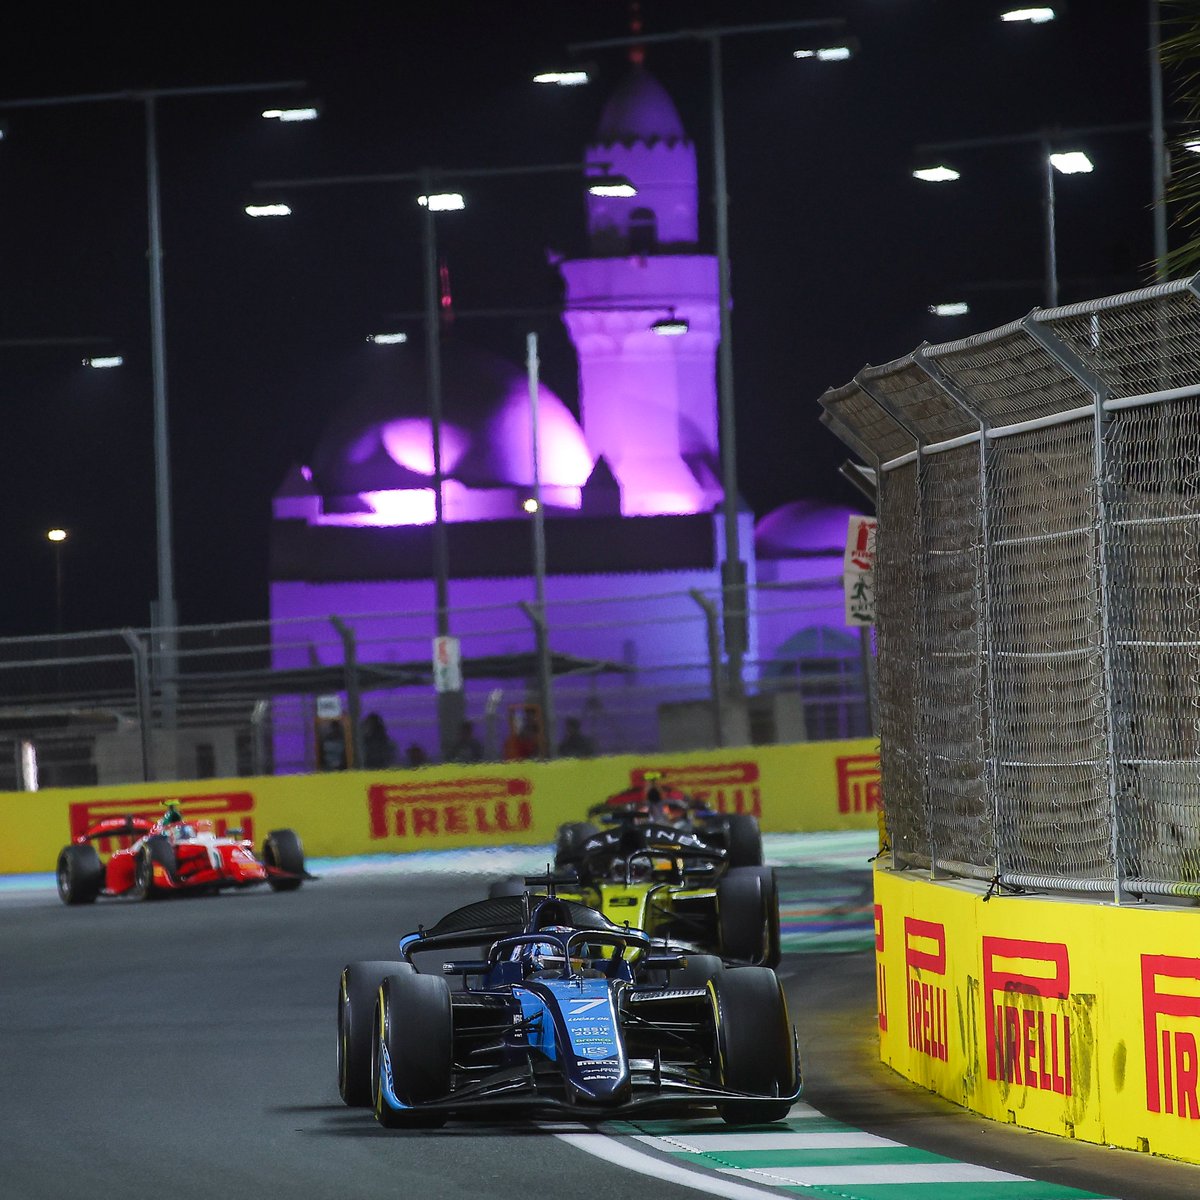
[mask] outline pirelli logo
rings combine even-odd
[[[1066,944],[984,936],[982,946],[986,1031],[987,1075],[989,1079],[1072,1096],[1071,1019],[1060,1007],[1070,994],[1070,965]]]
[[[910,1048],[931,1058],[943,1061],[948,1061],[948,990],[946,984],[946,932],[943,924],[906,916],[904,924],[905,938],[906,987],[908,1011],[908,1039]]]
[[[874,903],[874,936],[876,956],[877,1017],[880,1030],[886,1033],[888,1026],[886,979],[886,969],[883,956],[885,948],[884,917],[883,904]]]
[[[748,813],[758,817],[762,816],[762,801],[759,766],[754,762],[741,761],[728,763],[636,767],[630,773],[631,786],[642,786],[649,776],[660,778],[664,784],[676,788],[706,803],[717,812]]]
[[[839,813],[861,813],[878,811],[882,806],[880,761],[878,755],[849,755],[836,758],[837,804]]]
[[[1146,1107],[1149,1112],[1171,1115],[1188,1120],[1199,1120],[1197,1031],[1200,1027],[1200,958],[1145,954],[1141,956],[1142,992],[1146,1078]]]
[[[371,839],[393,838],[417,839],[445,835],[518,833],[532,827],[532,782],[529,778],[472,777],[459,779],[373,785],[368,790],[369,835]]]
[[[245,837],[254,840],[253,818],[254,798],[252,792],[238,791],[225,793],[171,794],[154,797],[95,799],[69,805],[69,820],[71,841],[83,834],[93,825],[102,819],[132,816],[155,819],[162,815],[168,803],[176,803],[186,820],[211,819],[217,836],[224,836],[232,829],[241,829]],[[101,852],[110,852],[119,845],[128,846],[132,840],[128,837],[98,839],[96,845]]]

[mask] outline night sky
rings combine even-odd
[[[127,90],[303,80],[324,108],[320,122],[283,126],[258,117],[267,97],[251,94],[165,99],[158,103],[176,590],[182,621],[193,623],[265,618],[271,497],[291,464],[307,461],[373,331],[403,324],[420,354],[420,325],[396,319],[422,305],[419,213],[402,184],[323,188],[293,194],[296,216],[270,225],[245,218],[241,208],[254,180],[577,161],[625,64],[622,51],[597,52],[589,88],[535,87],[533,71],[565,62],[568,43],[627,34],[630,6],[622,0],[445,0],[291,8],[105,5],[78,9],[65,25],[55,9],[29,10],[0,48],[0,98],[59,97]],[[818,396],[868,364],[1005,323],[1043,302],[1041,174],[1033,145],[969,149],[954,156],[963,179],[937,188],[911,179],[918,144],[1139,121],[1147,131],[1070,139],[1096,161],[1096,173],[1058,181],[1060,302],[1074,302],[1153,281],[1147,6],[1142,0],[1072,0],[1049,25],[1002,25],[1002,0],[831,0],[827,2],[642,0],[645,32],[843,16],[862,48],[851,63],[796,62],[790,50],[812,38],[779,31],[724,40],[740,490],[758,515],[797,497],[861,501],[836,470],[849,452],[818,424]],[[52,632],[56,622],[54,558],[44,530],[62,524],[72,535],[63,552],[63,624],[70,630],[145,625],[156,588],[153,454],[143,108],[127,100],[9,112],[0,160],[0,340],[101,337],[91,351],[123,354],[122,370],[84,370],[79,345],[0,346],[5,511],[0,522],[0,636]],[[455,301],[461,309],[553,306],[561,290],[546,253],[585,253],[584,200],[565,175],[463,184],[469,207],[438,225]],[[648,48],[646,64],[672,94],[699,154],[702,249],[713,250],[707,49],[688,42]],[[542,331],[544,381],[574,409],[578,400],[575,362],[560,323],[509,318],[457,322],[453,333],[521,361],[527,328]],[[968,317],[934,318],[927,305],[965,298]]]

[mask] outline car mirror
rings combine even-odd
[[[448,961],[442,964],[443,975],[476,975],[486,973],[492,965],[486,960],[460,960],[458,961]]]
[[[647,969],[670,970],[680,969],[686,966],[687,959],[685,955],[678,954],[674,955],[649,955],[641,960],[640,966]]]

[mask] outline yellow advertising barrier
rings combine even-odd
[[[642,781],[650,771],[722,811],[755,813],[767,833],[875,828],[880,791],[877,741],[860,740],[546,762],[522,762],[212,780],[0,794],[0,874],[53,871],[60,848],[99,818],[130,813],[159,815],[168,799],[178,802],[186,818],[212,818],[218,831],[238,827],[258,843],[269,829],[289,826],[299,833],[310,858],[551,842],[560,823],[584,819],[589,806]]]
[[[985,1116],[1045,1132],[1200,1162],[1200,1055],[1200,914],[1195,909],[1004,896],[985,901],[978,884],[939,881],[883,868],[875,874],[877,1005],[882,1060],[910,1079]]]

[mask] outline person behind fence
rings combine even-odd
[[[362,731],[363,766],[368,769],[386,768],[394,765],[396,760],[396,744],[390,736],[380,715],[376,712],[371,712],[364,718]]]
[[[563,757],[590,757],[596,755],[596,746],[594,740],[583,732],[580,718],[571,716],[564,719],[564,735],[558,746],[558,754]]]
[[[317,738],[318,768],[322,770],[344,770],[348,767],[345,728],[341,719],[320,719],[317,724]]]
[[[448,755],[448,761],[459,763],[469,763],[482,761],[483,756],[483,745],[479,738],[475,736],[473,722],[469,720],[463,720],[459,734]]]

